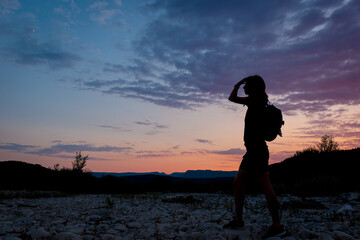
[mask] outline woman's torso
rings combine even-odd
[[[245,146],[247,147],[260,144],[266,144],[264,138],[264,115],[265,105],[260,103],[254,102],[249,102],[247,105],[248,108],[246,114],[245,118],[244,137]]]

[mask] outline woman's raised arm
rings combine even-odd
[[[242,104],[246,104],[247,98],[248,97],[239,97],[237,96],[238,92],[239,89],[241,84],[245,83],[246,79],[243,79],[237,83],[234,87],[228,99],[232,102]]]

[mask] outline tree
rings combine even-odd
[[[75,159],[72,163],[73,171],[83,172],[84,170],[85,165],[86,167],[86,162],[88,159],[88,155],[86,156],[82,156],[81,154],[81,150],[80,152],[76,152]]]
[[[333,136],[325,135],[321,137],[321,141],[316,146],[320,152],[330,152],[334,151],[339,150],[338,143],[334,141],[334,140]]]
[[[59,171],[60,170],[60,166],[59,163],[58,163],[54,164],[53,170],[54,169],[55,171]]]
[[[296,151],[296,153],[292,156],[297,157],[298,157],[302,155],[307,154],[311,155],[315,154],[319,152],[318,149],[312,146],[309,147],[304,149],[305,150],[300,151]]]

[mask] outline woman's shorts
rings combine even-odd
[[[269,151],[267,146],[265,142],[264,144],[259,144],[255,146],[248,146],[246,147],[247,151],[243,157],[243,159],[240,165],[240,169],[246,170],[254,172],[265,172],[269,170],[269,164],[268,166],[269,156]]]

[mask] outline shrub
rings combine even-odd
[[[86,156],[82,156],[81,152],[76,152],[75,159],[72,163],[72,167],[73,171],[82,172],[84,172],[84,169],[86,165],[86,161],[88,160],[88,155]]]

